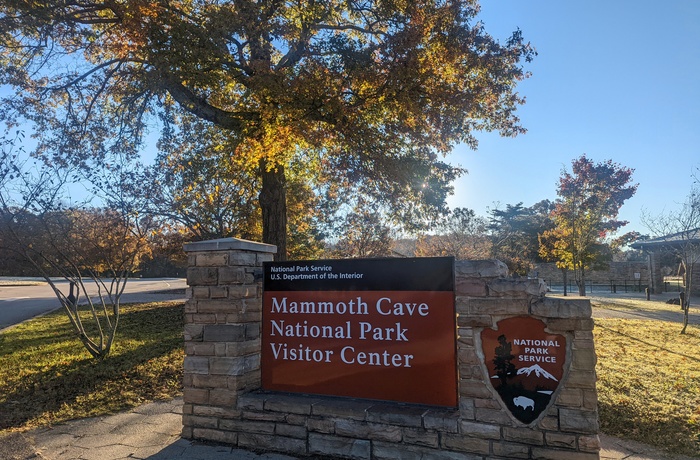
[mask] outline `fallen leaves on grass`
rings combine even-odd
[[[595,335],[597,356],[598,392],[601,430],[607,434],[635,440],[660,447],[670,452],[687,455],[700,455],[700,378],[700,328],[691,325],[686,335],[680,335],[678,323],[659,321],[619,319],[596,319]]]

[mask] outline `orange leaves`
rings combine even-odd
[[[65,232],[62,239],[57,239],[58,248],[63,254],[67,255],[78,265],[83,269],[93,271],[97,273],[110,273],[123,270],[134,270],[138,265],[143,257],[147,256],[150,252],[145,235],[140,235],[134,226],[133,219],[126,219],[118,212],[111,210],[89,209],[75,209],[66,212],[63,217],[57,216],[56,224],[62,226],[55,231]]]
[[[626,223],[615,220],[622,204],[635,193],[637,186],[632,184],[632,170],[610,161],[595,164],[584,155],[572,161],[572,172],[562,171],[557,193],[559,197],[551,216],[557,227],[545,233],[542,237],[540,254],[545,258],[557,261],[558,266],[576,270],[578,274],[598,263],[605,262],[610,256],[610,243],[606,237]]]
[[[450,181],[461,172],[437,161],[435,153],[448,153],[459,141],[477,145],[472,131],[493,130],[512,135],[523,131],[514,112],[523,101],[515,92],[515,82],[525,75],[519,63],[531,55],[516,38],[503,47],[479,27],[470,26],[478,9],[474,2],[450,2],[425,0],[294,2],[125,0],[105,3],[66,2],[78,8],[102,7],[104,22],[79,23],[46,7],[41,11],[54,30],[72,30],[75,43],[59,43],[57,51],[69,69],[74,49],[86,52],[75,60],[86,69],[77,79],[74,72],[58,70],[49,77],[58,89],[51,96],[52,107],[37,103],[22,110],[31,119],[43,118],[47,139],[42,146],[73,145],[82,159],[88,156],[81,148],[98,154],[112,148],[125,149],[140,145],[153,115],[161,115],[178,135],[187,130],[184,114],[206,122],[227,135],[225,140],[191,142],[213,148],[200,165],[175,162],[174,175],[180,175],[184,185],[237,178],[243,186],[230,188],[233,194],[252,195],[260,185],[259,164],[288,167],[295,161],[313,165],[314,172],[305,176],[308,185],[322,176],[317,159],[325,155],[334,183],[363,188],[402,216],[408,227],[444,207]],[[188,209],[208,205],[220,231],[230,231],[212,205],[223,193],[183,187],[175,190],[173,199]],[[222,159],[215,167],[231,167],[223,176],[190,174],[190,170],[208,170],[215,159]],[[26,1],[23,12],[30,18],[40,8]],[[414,184],[433,180],[437,186],[419,190]],[[36,45],[39,66],[47,47]],[[248,211],[252,198],[241,204]],[[71,123],[62,123],[64,112]]]
[[[242,161],[246,168],[255,168],[263,158],[269,165],[288,164],[298,152],[310,147],[303,134],[299,132],[298,127],[290,123],[281,123],[276,120],[271,120],[262,126],[257,136],[248,138],[237,147],[236,152],[237,161]]]

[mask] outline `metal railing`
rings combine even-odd
[[[649,285],[637,279],[612,279],[604,282],[596,281],[585,281],[585,289],[587,294],[602,293],[634,293],[632,292],[643,293]],[[547,284],[550,290],[554,292],[564,292],[564,284],[556,281],[550,282],[544,280]],[[571,280],[567,282],[567,292],[574,294],[578,294],[578,286],[575,281]]]

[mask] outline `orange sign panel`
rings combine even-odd
[[[263,298],[262,384],[266,390],[353,397],[447,406],[457,406],[456,331],[453,291],[445,289],[451,286],[452,268],[445,275],[447,282],[436,285],[439,290],[427,290],[423,281],[414,283],[405,278],[399,284],[390,271],[397,260],[407,263],[407,259],[383,260],[326,261],[282,263],[266,266],[265,277],[272,277],[271,283],[267,283]],[[299,267],[330,266],[326,271],[299,270],[273,271],[280,265]],[[331,273],[329,281],[296,278],[298,274]],[[411,264],[415,270],[431,266],[435,259],[408,259],[422,262]],[[438,266],[451,267],[452,259],[440,258]],[[299,286],[305,290],[292,290],[296,281]],[[396,286],[408,289],[417,287],[422,290],[400,290]],[[377,274],[383,279],[394,280],[383,284]],[[403,276],[407,274],[404,266],[400,271]],[[392,290],[380,290],[386,284]],[[354,278],[341,276],[354,273]]]

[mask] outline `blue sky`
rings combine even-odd
[[[678,209],[693,185],[691,175],[700,165],[700,1],[689,0],[648,1],[603,1],[483,0],[480,17],[487,32],[502,42],[518,27],[537,50],[539,55],[526,67],[533,76],[520,84],[518,91],[528,102],[517,111],[528,133],[516,138],[502,138],[494,133],[479,134],[479,150],[474,151],[465,146],[458,146],[448,159],[470,171],[455,184],[455,195],[448,200],[451,206],[468,207],[485,216],[490,208],[521,202],[528,207],[543,199],[555,199],[557,182],[563,167],[570,170],[571,161],[583,154],[596,162],[611,160],[634,169],[634,179],[639,185],[636,195],[621,207],[620,217],[631,222],[624,230],[649,233],[639,220],[642,209],[653,215]]]

